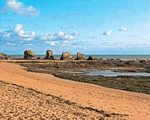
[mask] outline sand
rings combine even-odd
[[[101,118],[99,117],[110,119],[118,119],[141,120],[150,120],[150,95],[143,94],[125,91],[113,89],[85,83],[83,83],[57,78],[50,74],[38,73],[28,72],[24,70],[24,68],[19,65],[11,63],[4,62],[0,62],[0,81],[5,82],[0,84],[0,110],[5,107],[7,107],[8,111],[9,107],[8,103],[15,104],[16,107],[19,104],[14,102],[15,98],[19,103],[24,102],[23,109],[27,107],[33,109],[35,106],[35,112],[38,112],[38,104],[36,101],[44,102],[44,106],[48,106],[45,102],[49,94],[52,96],[59,97],[59,98],[72,103],[76,103],[76,105],[72,104],[69,107],[65,102],[61,102],[56,100],[51,100],[52,102],[51,107],[55,102],[58,104],[58,108],[52,107],[49,113],[47,113],[49,111],[42,110],[50,107],[44,107],[40,109],[44,112],[38,117],[43,117],[43,115],[49,117],[49,114],[53,112],[56,117],[63,119],[63,113],[67,117],[71,119],[77,117],[77,114],[74,114],[75,111],[78,111],[83,114],[83,116],[80,114],[77,119],[81,119],[85,117],[84,119],[91,119],[92,117],[96,119]],[[109,114],[114,113],[119,115],[108,117],[104,117],[105,115],[97,111],[104,111]],[[42,96],[37,98],[30,94],[35,91],[33,90],[40,91],[41,95]],[[24,101],[22,94],[21,93],[24,93],[26,97]],[[7,89],[9,88],[13,91],[18,91],[16,92],[11,92]],[[0,117],[4,114],[0,111]],[[36,92],[37,96],[39,95],[39,92]],[[43,119],[52,119],[46,117]],[[33,89],[27,89],[31,87]],[[46,95],[43,98],[42,95]],[[21,117],[22,113],[21,115],[16,117]],[[81,108],[86,108],[84,110]],[[22,92],[20,92],[20,88]],[[24,103],[28,103],[27,105]],[[35,105],[34,107],[34,103],[36,103]],[[66,112],[61,112],[64,111]]]

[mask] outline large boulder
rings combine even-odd
[[[86,59],[89,60],[94,60],[94,57],[92,56],[90,56]]]
[[[47,59],[54,60],[53,51],[49,50],[47,50],[46,53],[45,59]]]
[[[84,59],[84,54],[77,52],[77,56],[76,60],[84,60],[85,58]]]
[[[25,50],[24,53],[24,59],[28,59],[31,60],[35,59],[35,53],[30,50]]]
[[[10,60],[11,58],[11,57],[3,53],[0,53],[0,59],[6,60]]]
[[[63,52],[61,56],[61,60],[74,60],[74,59],[71,54],[70,52]]]

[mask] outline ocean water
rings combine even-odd
[[[87,57],[92,56],[95,58],[99,58],[98,59],[100,58],[107,59],[138,59],[136,58],[141,59],[150,59],[150,55],[85,55],[85,58],[89,58]],[[10,54],[11,58],[22,58],[25,56],[21,55],[11,55]],[[61,55],[54,55],[55,60],[56,59],[60,59]],[[36,58],[40,57],[44,58],[46,56],[44,55],[36,55]],[[78,56],[75,55],[71,55],[75,58]]]

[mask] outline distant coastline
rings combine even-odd
[[[150,55],[100,55],[92,54],[94,55],[90,54],[86,54],[84,55],[86,59],[87,58],[90,56],[94,56],[92,57],[96,58],[111,59],[150,59]],[[10,58],[16,58],[14,59],[18,58],[22,58],[25,56],[23,55],[19,54],[21,55],[17,54],[9,54],[8,55],[12,57]],[[40,57],[44,58],[46,56],[43,54],[38,54],[37,53],[36,58]],[[54,58],[57,59],[59,59],[61,56],[61,54],[57,54],[55,55],[54,53]],[[72,57],[76,58],[77,55],[73,54]]]

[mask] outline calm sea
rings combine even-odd
[[[92,56],[95,58],[112,59],[137,59],[135,58],[144,59],[150,59],[150,55],[85,55],[85,58],[89,58],[87,57]],[[25,56],[21,55],[10,55],[12,59],[13,58],[22,58]],[[54,55],[55,60],[56,59],[60,59],[61,55]],[[44,58],[46,56],[44,55],[36,55],[36,58],[40,57]],[[75,58],[76,58],[76,55],[71,55]]]

